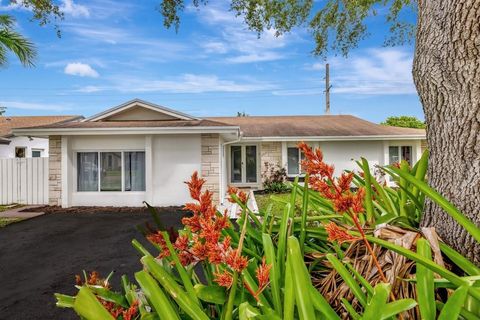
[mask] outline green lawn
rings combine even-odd
[[[14,223],[22,220],[22,218],[0,218],[0,228],[4,227],[12,223]]]
[[[6,211],[12,209],[17,208],[22,206],[23,205],[15,204],[11,204],[9,205],[0,205],[0,212]]]
[[[278,213],[284,212],[283,211],[285,204],[281,202],[274,200],[275,199],[281,200],[285,201],[289,201],[290,199],[291,194],[289,191],[288,193],[270,194],[255,194],[255,197],[259,211],[265,211],[268,207],[271,202],[273,204],[272,211]],[[300,204],[301,200],[298,196],[297,199],[297,204]],[[273,197],[274,199],[272,199],[272,195]]]

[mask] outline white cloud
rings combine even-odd
[[[90,65],[78,62],[73,62],[75,63],[68,63],[64,69],[64,73],[66,74],[84,77],[93,77],[95,78],[99,76],[98,72],[91,67]]]
[[[70,15],[74,17],[87,17],[87,19],[90,15],[89,9],[85,6],[83,5],[77,4],[72,0],[62,0],[62,4],[60,8],[62,12],[63,12],[68,15]]]
[[[222,42],[218,41],[208,41],[200,44],[205,51],[207,53],[211,53],[224,54],[228,52],[228,49],[226,44]]]
[[[204,23],[212,27],[213,30],[220,30],[216,36],[207,41],[207,45],[202,45],[206,53],[219,53],[223,54],[228,52],[229,56],[224,59],[229,63],[249,63],[280,60],[285,58],[287,55],[282,49],[287,46],[287,42],[293,37],[282,35],[277,37],[273,29],[267,30],[258,37],[256,33],[246,27],[241,17],[237,17],[226,8],[212,3],[199,9],[198,19]]]
[[[338,93],[349,94],[372,95],[407,94],[416,94],[416,91],[411,74],[413,57],[411,52],[398,48],[366,49],[363,54],[356,54],[351,56],[348,60],[334,59],[329,62],[331,66],[330,71],[333,87],[331,92]]]
[[[0,101],[0,105],[4,107],[7,107],[7,109],[17,109],[37,111],[62,111],[69,110],[70,108],[66,106],[62,105],[38,103],[34,103],[17,101]]]
[[[78,89],[77,92],[83,92],[87,93],[101,91],[116,91],[124,93],[128,92],[132,93],[137,92],[152,92],[175,93],[195,93],[218,92],[249,92],[274,89],[276,87],[271,84],[257,81],[239,82],[232,80],[222,79],[215,75],[182,74],[181,76],[164,80],[159,80],[124,76],[126,75],[111,77],[111,85],[101,86],[103,87],[89,86]]]
[[[308,65],[304,68],[307,70],[311,70],[316,71],[324,70],[325,68],[325,63],[315,62],[317,63],[310,64],[312,65]]]

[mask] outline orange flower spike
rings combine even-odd
[[[196,170],[192,175],[190,181],[186,182],[185,182],[188,186],[190,194],[193,199],[198,200],[200,199],[201,191],[202,187],[206,180],[201,178],[199,178],[198,173]]]
[[[188,249],[189,245],[189,240],[188,236],[184,235],[180,235],[176,240],[174,244],[175,249],[179,250],[180,251],[184,251]]]
[[[343,173],[338,180],[337,184],[341,191],[342,192],[349,191],[350,189],[350,187],[354,177],[354,173],[352,172],[348,172],[350,173]]]
[[[214,273],[214,281],[219,285],[227,288],[228,289],[232,286],[233,282],[233,276],[226,270],[225,270],[221,273]]]
[[[364,211],[364,205],[365,193],[365,189],[363,188],[359,188],[357,192],[353,197],[352,208],[353,212],[358,213],[360,213]]]
[[[178,257],[180,261],[180,262],[183,266],[187,266],[194,262],[194,258],[192,254],[186,251],[185,251],[178,253]]]
[[[326,225],[325,224],[325,229],[327,232],[328,236],[327,240],[332,242],[335,241],[341,244],[345,242],[351,242],[356,241],[361,239],[359,238],[351,235],[344,229],[340,227],[336,224],[333,222],[331,222]]]
[[[138,300],[135,300],[129,308],[129,309],[126,310],[122,312],[123,320],[134,320],[138,312]]]
[[[262,263],[256,270],[256,275],[258,282],[258,287],[257,296],[267,287],[270,281],[269,277],[270,273],[270,270],[272,266],[271,264],[266,265],[266,260],[263,256]]]
[[[84,284],[84,283],[80,275],[75,275],[75,281],[76,285],[81,286]]]
[[[226,264],[230,266],[230,268],[240,273],[248,266],[248,259],[238,254],[238,249],[234,249],[236,250],[231,250],[228,254],[226,258]]]
[[[98,272],[94,271],[92,271],[89,275],[87,282],[90,285],[97,285],[100,280],[100,276]]]

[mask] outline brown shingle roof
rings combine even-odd
[[[36,127],[32,127],[32,129],[72,129],[93,128],[91,129],[100,128],[124,128],[147,127],[155,128],[156,127],[218,127],[231,126],[231,125],[217,121],[202,119],[197,120],[174,120],[152,121],[114,121],[102,122],[104,121],[92,122],[88,121],[82,122],[74,122],[58,123]]]
[[[297,137],[320,136],[371,136],[410,135],[421,135],[425,134],[425,130],[384,126],[377,124],[349,115],[323,115],[319,116],[258,116],[236,117],[212,117],[207,119],[223,122],[232,125],[240,126],[243,136],[248,137]]]
[[[67,115],[61,116],[0,116],[0,137],[7,137],[11,135],[12,129],[17,128],[27,128],[39,126],[48,125],[55,123],[69,121],[82,118],[81,116]]]

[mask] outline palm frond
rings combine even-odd
[[[0,65],[4,65],[7,61],[7,57],[6,52],[8,50],[15,54],[22,64],[27,67],[31,67],[35,66],[34,61],[37,54],[36,49],[34,45],[31,41],[24,37],[19,33],[8,28],[0,29]]]

